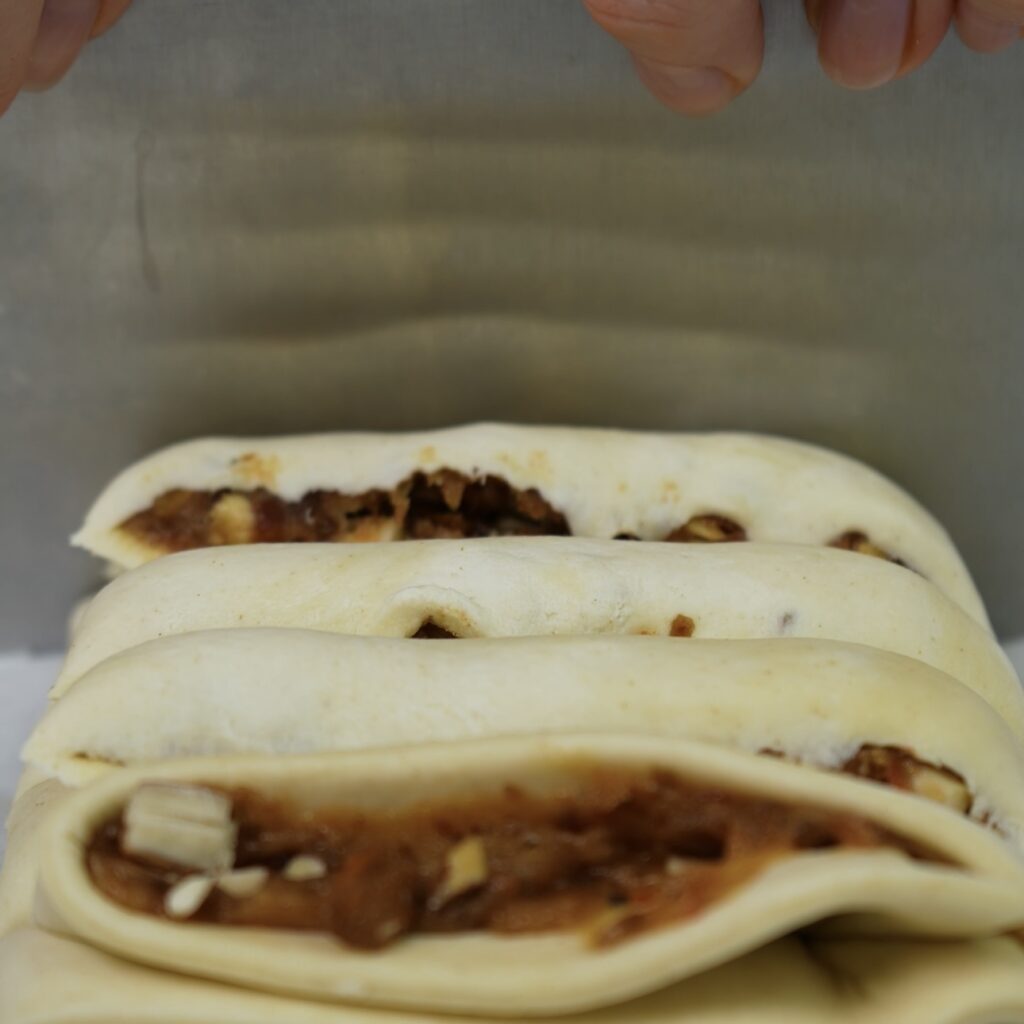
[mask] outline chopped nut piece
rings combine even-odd
[[[229,896],[238,899],[246,898],[254,895],[265,886],[269,878],[269,872],[267,868],[257,866],[228,872],[218,877],[217,882],[217,887]]]
[[[217,824],[230,822],[232,813],[232,802],[226,795],[203,786],[167,783],[147,783],[140,786],[132,796],[125,810],[125,818],[129,823],[135,815],[183,819],[195,822]]]
[[[216,502],[210,511],[209,535],[210,543],[214,545],[231,545],[251,543],[255,537],[256,527],[256,516],[251,502],[247,496],[239,493],[227,493]]]
[[[743,542],[747,539],[746,531],[739,523],[727,517],[716,514],[706,514],[692,517],[689,521],[669,534],[665,539],[670,542],[701,543]]]
[[[860,531],[849,531],[830,542],[830,546],[883,559],[889,559],[889,555],[885,550],[874,544],[866,534]]]
[[[672,856],[666,861],[665,870],[667,875],[671,877],[678,877],[684,873],[687,865],[685,860],[680,857]]]
[[[460,474],[447,470],[443,470],[430,479],[430,483],[436,483],[440,485],[441,492],[444,503],[449,511],[457,511],[462,503],[468,482],[467,478]]]
[[[126,854],[140,858],[211,872],[225,871],[234,864],[237,827],[231,820],[232,802],[224,795],[203,787],[156,784],[140,786],[129,802],[124,813],[125,828],[121,847]]]
[[[477,835],[462,840],[449,850],[446,857],[446,874],[440,889],[435,893],[430,902],[433,907],[440,907],[457,897],[483,884],[488,879],[488,872],[486,852],[482,839]]]
[[[145,819],[140,816],[127,825],[122,844],[123,852],[136,858],[201,870],[217,872],[232,868],[235,851],[235,828],[230,825],[220,826],[166,818]]]
[[[612,905],[600,911],[589,923],[586,929],[586,936],[592,946],[599,948],[610,944],[617,930],[627,918],[631,916],[632,911],[628,904]]]
[[[894,563],[904,567],[908,567],[906,562],[874,543],[865,532],[857,530],[850,530],[830,541],[828,546],[839,549],[851,551]]]
[[[290,860],[283,870],[282,875],[287,881],[301,882],[323,879],[327,873],[327,866],[321,858],[308,855],[298,855]]]
[[[911,751],[895,747],[865,745],[843,765],[842,771],[908,791],[965,813],[970,811],[973,801],[965,779],[953,770],[921,760]]]
[[[970,809],[973,800],[964,781],[950,772],[922,765],[913,770],[910,781],[910,788],[915,794],[949,807],[961,813],[967,813]]]
[[[184,878],[166,892],[164,904],[165,911],[169,917],[177,919],[187,919],[199,911],[213,890],[215,883],[214,879],[205,875],[192,875]]]
[[[385,945],[404,932],[406,925],[401,921],[392,919],[384,922],[376,928],[376,939],[381,945]]]
[[[362,519],[356,519],[349,522],[345,532],[339,536],[331,539],[360,543],[390,542],[402,540],[400,525],[392,519],[366,517]]]

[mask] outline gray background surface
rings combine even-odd
[[[120,27],[91,50],[59,91],[20,101],[0,129],[0,648],[58,646],[70,602],[96,578],[88,557],[66,550],[65,539],[108,476],[154,446],[199,433],[426,427],[481,417],[645,427],[766,429],[836,446],[879,465],[936,510],[964,549],[1004,634],[1024,631],[1024,548],[1017,534],[1024,506],[1020,385],[1024,362],[1024,52],[981,62],[950,41],[928,70],[879,94],[844,94],[820,76],[797,0],[769,2],[769,64],[756,89],[722,117],[692,124],[661,110],[637,86],[624,57],[569,0],[141,0]]]

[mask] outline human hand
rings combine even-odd
[[[0,0],[0,116],[4,113],[22,89],[37,90],[51,87],[68,71],[86,43],[109,29],[131,4],[132,0]]]
[[[705,115],[720,110],[753,83],[761,68],[764,47],[763,18],[760,0],[582,0],[595,20],[629,49],[643,83],[667,106],[689,115]],[[808,18],[817,36],[820,62],[831,78],[849,88],[872,88],[909,73],[929,59],[955,20],[961,39],[973,50],[989,54],[1006,48],[1024,34],[1024,0],[804,0]]]

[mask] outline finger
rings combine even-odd
[[[25,87],[32,89],[45,89],[58,82],[70,68],[88,39],[99,12],[100,0],[46,0],[25,79]]]
[[[913,0],[824,0],[820,9],[819,58],[827,74],[841,85],[857,89],[872,88],[890,81],[898,75],[904,63],[904,55],[914,16]]]
[[[3,27],[3,32],[0,36],[0,116],[8,109],[23,84],[30,60],[43,6],[43,0],[0,0],[0,23]]]
[[[133,0],[102,0],[101,9],[91,34],[91,38],[96,38],[110,29],[121,17],[131,4]]]
[[[926,62],[936,51],[947,34],[954,15],[955,0],[915,0],[911,25],[904,52],[902,64],[897,77],[901,77],[915,70]]]
[[[1024,3],[1017,0],[960,0],[956,14],[957,30],[962,40],[969,48],[982,53],[995,53],[1007,48],[1020,38],[1024,24]]]
[[[955,0],[914,0],[911,24],[905,46],[901,65],[896,77],[902,77],[917,69],[932,56],[947,34],[953,15]],[[804,0],[808,20],[816,35],[820,33],[824,12],[825,0]]]
[[[641,79],[658,98],[675,110],[692,115],[704,115],[722,108],[755,80],[762,66],[764,47],[763,19],[759,0],[583,0],[593,19],[631,51]]]

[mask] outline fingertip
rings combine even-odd
[[[823,15],[824,0],[805,0],[805,12],[809,25],[816,36],[820,33]]]
[[[722,69],[708,67],[702,68],[677,67],[634,56],[633,61],[642,82],[654,96],[673,111],[692,117],[706,117],[725,109],[746,87]]]
[[[90,40],[102,35],[116,24],[131,5],[134,0],[102,0],[101,8],[90,35]]]
[[[0,19],[3,23],[3,58],[0,62],[0,117],[6,112],[14,102],[23,84],[40,22],[43,0],[21,0],[10,6],[0,0]]]
[[[932,57],[947,35],[954,16],[955,0],[916,0],[911,28],[906,43],[903,62],[897,77],[901,78],[911,73],[920,67]]]
[[[100,0],[47,0],[42,12],[36,37],[25,75],[24,88],[33,91],[45,90],[59,82],[71,67],[87,41],[98,16]]]
[[[969,49],[982,54],[993,54],[1003,51],[1019,40],[1024,32],[1020,24],[993,17],[971,0],[961,0],[956,10],[956,27],[961,40]]]
[[[764,56],[763,10],[758,0],[584,0],[585,6],[597,23],[628,49],[642,81],[655,96],[671,109],[692,116],[704,116],[722,109],[757,78]]]
[[[17,90],[0,86],[0,117],[3,117],[11,107],[17,95]]]
[[[818,53],[822,68],[832,80],[849,89],[860,90],[875,88],[895,79],[903,64],[905,47],[912,21],[912,0],[824,0],[821,12]]]

